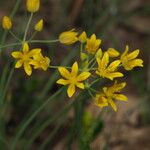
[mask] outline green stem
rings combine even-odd
[[[59,42],[59,40],[57,39],[55,40],[31,40],[30,43],[52,43]]]
[[[21,42],[23,42],[11,31],[8,32],[17,40]]]
[[[83,49],[83,44],[81,42],[80,49],[80,55],[82,53]]]
[[[95,54],[94,56],[89,62],[89,66],[95,59]]]
[[[10,17],[13,18],[16,13],[17,9],[18,9],[19,5],[22,1],[23,0],[17,0],[11,14]]]
[[[11,147],[11,150],[15,150],[16,148],[16,144],[21,136],[24,132],[25,130],[28,126],[33,120],[36,116],[39,112],[40,113],[41,110],[44,109],[45,105],[46,107],[48,103],[52,100],[54,100],[55,97],[60,93],[61,93],[63,88],[62,88],[59,90],[49,98],[35,111],[28,119],[24,124],[20,130],[18,132],[15,137]]]
[[[92,68],[95,66],[96,62],[97,61],[94,61],[89,70],[97,70],[97,68]]]
[[[5,31],[3,34],[2,38],[1,43],[0,45],[1,45],[2,45],[3,45],[7,36],[8,32],[9,31]],[[2,46],[1,46],[0,47],[0,55],[2,51],[2,47],[1,49]]]
[[[49,43],[52,43],[56,42],[58,40],[50,40],[46,41],[44,42],[44,40],[31,40],[30,42],[30,40],[27,42],[32,43],[42,43],[40,42],[44,43],[48,43],[48,42],[49,41]],[[13,44],[9,44],[1,46],[0,45],[0,49],[1,49],[14,46],[22,45],[22,43],[11,43]]]
[[[21,45],[21,43],[11,43],[13,44],[9,44],[2,46],[0,46],[0,50],[1,49],[9,47]]]
[[[33,14],[34,13],[31,13],[26,27],[25,32],[23,39],[23,42],[27,41],[26,40],[27,35],[30,24],[32,20]]]
[[[93,70],[97,70],[99,68],[91,68],[88,70],[92,71]]]
[[[94,96],[90,90],[90,88],[86,90],[88,91],[88,92],[91,97],[94,98]]]
[[[60,68],[58,67],[63,67],[69,69],[71,69],[71,67],[63,66],[49,66],[49,68],[56,69]]]
[[[34,37],[37,33],[37,31],[35,31],[32,35],[28,41],[30,42]]]
[[[90,87],[88,88],[95,93],[99,93],[100,92]]]
[[[91,86],[100,80],[102,78],[97,78],[99,79],[94,80],[90,85],[89,88]]]

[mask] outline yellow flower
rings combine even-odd
[[[27,0],[26,3],[27,10],[32,13],[34,13],[38,11],[40,6],[40,0]]]
[[[29,63],[34,66],[34,69],[39,69],[40,68],[44,70],[45,72],[49,66],[50,62],[50,59],[47,57],[42,57],[44,56],[40,53],[39,53],[35,55],[33,55],[33,60]]]
[[[95,34],[91,35],[92,36],[88,39],[87,40],[86,47],[85,48],[89,53],[94,54],[95,54],[97,50],[98,50],[101,43],[101,40],[100,39],[96,39],[96,35]]]
[[[32,73],[32,69],[30,65],[31,60],[32,62],[32,58],[35,54],[36,55],[41,52],[41,48],[40,50],[39,48],[33,49],[29,51],[29,47],[27,43],[25,43],[23,44],[23,48],[22,52],[18,51],[15,51],[10,54],[16,59],[18,59],[18,60],[15,65],[15,68],[20,68],[23,64],[24,69],[26,73],[26,74],[30,76]]]
[[[123,66],[126,70],[131,70],[135,67],[140,66],[138,67],[143,67],[143,60],[141,59],[136,59],[136,58],[139,54],[139,50],[138,49],[133,51],[134,52],[128,53],[129,49],[129,46],[127,45],[123,54],[122,54],[120,59]]]
[[[78,38],[81,43],[85,43],[87,39],[87,35],[85,31],[83,32],[82,32]]]
[[[109,57],[118,57],[120,54],[118,51],[113,48],[108,48],[107,52],[109,55]]]
[[[85,87],[83,83],[80,82],[83,81],[87,79],[91,74],[88,72],[82,72],[82,73],[78,75],[78,64],[76,61],[72,66],[71,72],[70,72],[64,67],[59,67],[58,69],[60,73],[65,79],[60,79],[56,82],[59,84],[66,85],[68,85],[67,93],[69,97],[73,97],[72,96],[75,92],[75,86],[77,86],[79,88],[84,89]]]
[[[12,23],[11,19],[7,16],[4,16],[2,20],[2,25],[3,29],[8,30],[10,30],[12,27]]]
[[[96,95],[95,100],[95,104],[100,107],[102,108],[107,106],[109,105],[114,109],[112,110],[117,111],[117,107],[115,103],[114,104],[114,100],[127,101],[127,97],[125,95],[121,94],[120,95],[120,91],[127,85],[125,84],[127,83],[123,82],[119,84],[118,85],[116,81],[113,86],[109,87],[105,87],[103,88],[103,92],[99,94]]]
[[[102,108],[108,106],[108,102],[106,98],[105,99],[105,95],[101,93],[102,94],[96,94],[95,100],[95,104],[98,106]]]
[[[73,29],[68,31],[62,32],[59,36],[59,40],[62,44],[69,45],[70,45],[78,41],[77,35],[79,34],[76,32],[75,33],[75,29]]]
[[[43,27],[43,19],[41,19],[41,20],[37,22],[34,28],[35,30],[39,32],[42,31]]]
[[[120,63],[120,60],[116,60],[114,61],[108,66],[109,60],[109,56],[107,52],[106,51],[101,59],[99,58],[97,58],[98,67],[98,71],[97,69],[96,74],[101,75],[99,76],[107,78],[111,80],[112,80],[117,77],[121,77],[124,75],[120,72],[116,72],[117,69]]]

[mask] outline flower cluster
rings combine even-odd
[[[50,62],[50,59],[48,57],[44,57],[41,52],[41,49],[40,48],[36,48],[31,50],[29,50],[29,46],[28,43],[24,43],[23,45],[23,49],[22,52],[18,51],[16,51],[12,52],[11,56],[18,60],[17,61],[15,65],[15,68],[19,68],[23,66],[26,73],[30,76],[32,73],[32,67],[30,66],[33,66],[35,70],[36,69],[43,69],[45,72],[49,66]]]
[[[40,0],[26,0],[26,9],[31,15],[27,24],[24,35],[23,40],[18,39],[10,30],[12,29],[12,22],[9,17],[5,16],[2,21],[2,26],[4,30],[9,30],[12,35],[18,40],[22,46],[21,51],[13,51],[11,54],[13,58],[17,59],[15,66],[15,68],[23,67],[27,75],[32,75],[32,69],[41,69],[45,71],[49,68],[53,68],[58,69],[59,73],[63,78],[60,79],[55,83],[67,86],[67,93],[70,98],[75,94],[76,87],[87,90],[93,98],[95,104],[102,108],[110,105],[116,112],[117,107],[114,101],[117,100],[126,101],[127,97],[119,92],[124,88],[126,84],[125,82],[119,83],[117,81],[110,87],[104,87],[102,91],[98,91],[92,87],[93,83],[96,83],[100,78],[105,79],[112,80],[123,77],[124,75],[119,68],[123,68],[128,71],[133,69],[135,67],[143,67],[143,60],[136,57],[139,55],[139,50],[134,50],[133,52],[129,52],[129,46],[126,46],[125,50],[122,54],[114,48],[109,48],[104,52],[101,47],[102,41],[101,39],[97,38],[95,34],[88,36],[84,30],[81,34],[74,29],[69,30],[61,33],[56,40],[47,40],[50,42],[59,42],[65,45],[70,45],[75,43],[79,43],[81,48],[80,49],[80,62],[75,61],[71,67],[67,66],[54,66],[50,65],[50,59],[42,54],[42,50],[39,48],[29,49],[29,43],[33,43],[32,39],[35,34],[27,40],[27,32],[32,19],[33,14],[39,10],[40,6]],[[43,19],[40,19],[34,26],[35,33],[42,31],[43,27]],[[49,43],[43,40],[41,43]],[[35,42],[39,42],[42,40],[38,40]]]
[[[2,20],[2,26],[4,30],[9,30],[10,34],[15,37],[15,39],[19,40],[19,42],[21,42],[22,47],[21,51],[13,51],[11,54],[13,58],[17,59],[17,61],[15,65],[15,68],[19,68],[23,66],[24,70],[25,70],[26,74],[30,76],[32,73],[32,67],[35,69],[41,69],[45,71],[46,71],[49,66],[50,62],[50,59],[42,54],[42,50],[39,48],[35,48],[31,50],[29,48],[29,44],[27,43],[30,43],[32,38],[33,38],[35,34],[28,40],[26,40],[26,36],[30,22],[32,18],[33,13],[37,12],[39,10],[40,6],[40,0],[27,0],[26,3],[26,8],[29,13],[31,13],[31,16],[28,23],[27,22],[27,27],[24,35],[23,40],[21,40],[15,36],[15,35],[11,30],[13,26],[13,24],[11,18],[7,16],[4,16]],[[42,19],[38,21],[34,26],[35,33],[38,32],[42,31],[43,27],[43,19]]]
[[[94,77],[94,80],[96,80],[95,77],[98,78],[103,78],[111,80],[113,80],[116,78],[120,78],[124,76],[124,74],[118,70],[122,67],[126,70],[131,70],[135,67],[143,67],[143,60],[136,57],[139,55],[139,50],[134,50],[133,52],[129,53],[128,54],[129,48],[129,46],[127,45],[124,52],[121,55],[120,52],[113,48],[109,48],[105,51],[103,52],[101,48],[101,44],[102,40],[97,38],[95,34],[92,34],[89,38],[87,35],[85,31],[80,34],[73,29],[72,30],[66,31],[60,34],[59,39],[59,40],[62,44],[69,45],[78,42],[81,44],[80,59],[81,57],[81,70],[87,72],[82,72],[81,75],[84,74],[83,80],[84,79],[85,80],[85,84],[89,86],[89,82],[86,80],[89,76]],[[102,92],[96,90],[92,88],[92,86],[87,87],[87,90],[91,90],[94,91],[94,104],[102,108],[111,105],[114,111],[118,110],[117,109],[117,107],[114,101],[115,100],[127,101],[127,97],[119,92],[125,87],[126,83],[126,82],[119,83],[118,84],[116,80],[113,86],[109,87],[104,87]],[[68,90],[68,95],[70,98],[73,94],[75,90],[75,85],[80,88],[83,89],[83,85],[82,83],[79,87],[77,80],[78,82],[78,77],[75,73],[75,75],[69,73],[64,67],[65,73],[61,73],[63,72],[59,67],[59,71],[62,76],[68,80],[61,79],[57,81],[57,83],[65,85],[69,85]],[[73,66],[76,64],[75,62]]]

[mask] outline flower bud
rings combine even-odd
[[[43,19],[41,19],[41,20],[37,22],[34,28],[35,30],[39,32],[42,31],[43,27]]]
[[[8,30],[10,30],[12,28],[12,24],[11,20],[8,16],[4,16],[2,20],[2,25],[3,29]]]
[[[82,32],[78,38],[81,43],[85,43],[87,39],[87,36],[85,31],[83,32]]]
[[[59,39],[60,43],[67,45],[70,45],[78,41],[77,35],[79,34],[73,30],[75,29],[73,29],[68,31],[63,32],[59,35]]]
[[[27,10],[32,13],[34,13],[38,11],[40,6],[40,0],[27,0],[26,3]]]
[[[89,62],[88,59],[84,61],[83,60],[81,67],[83,71],[88,71],[89,66]]]
[[[100,45],[102,41],[100,40],[102,39],[97,39],[95,34],[92,34],[90,38],[88,38],[86,43],[85,50],[87,50],[87,52],[91,54],[95,54],[99,48]]]
[[[87,59],[88,59],[88,55],[85,53],[81,53],[80,55],[80,59],[83,61]]]

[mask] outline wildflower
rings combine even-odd
[[[100,107],[102,108],[108,106],[108,102],[107,99],[106,99],[104,94],[96,94],[95,100],[95,104]]]
[[[109,57],[118,57],[120,54],[118,51],[113,48],[108,48],[107,52],[109,55]]]
[[[128,53],[129,49],[129,46],[127,45],[123,54],[122,54],[120,59],[123,66],[126,70],[131,70],[135,67],[140,66],[138,67],[143,67],[143,60],[141,59],[136,59],[136,58],[139,54],[139,50],[138,49],[133,51],[134,52]]]
[[[44,57],[41,53],[37,53],[39,54],[33,55],[33,60],[29,63],[34,66],[34,69],[39,69],[40,68],[44,70],[45,72],[49,66],[50,62],[50,59],[48,57]]]
[[[96,35],[95,34],[91,35],[92,36],[88,39],[87,40],[86,47],[85,48],[89,53],[94,54],[95,54],[97,50],[98,50],[101,43],[101,40],[100,39],[96,39]]]
[[[108,66],[109,60],[109,56],[107,52],[106,51],[101,59],[99,58],[97,58],[98,67],[98,71],[97,69],[96,74],[101,75],[99,76],[107,78],[111,80],[112,80],[117,77],[121,77],[124,75],[120,72],[116,72],[117,69],[120,63],[120,60],[116,60],[114,61]]]
[[[27,0],[26,3],[27,10],[32,13],[34,13],[38,11],[40,6],[40,0]]]
[[[32,58],[35,54],[36,55],[41,52],[41,48],[40,50],[39,48],[33,49],[29,51],[29,45],[26,43],[23,44],[23,48],[22,52],[18,51],[15,51],[10,54],[16,59],[18,59],[18,60],[15,65],[15,68],[19,68],[23,66],[26,73],[26,74],[30,76],[32,73],[32,69],[30,65],[31,60],[32,62]]]
[[[103,88],[103,92],[99,94],[96,95],[95,100],[95,104],[100,107],[102,108],[107,106],[110,105],[112,107],[114,111],[117,111],[117,107],[114,101],[114,100],[127,101],[127,97],[123,94],[120,94],[120,91],[127,85],[125,84],[127,83],[123,82],[119,84],[116,81],[113,86],[109,87],[105,87]]]
[[[41,19],[41,20],[37,22],[34,28],[35,30],[39,32],[42,31],[43,27],[43,19]]]
[[[85,43],[87,39],[87,36],[85,31],[83,32],[82,32],[78,38],[81,43]]]
[[[7,16],[4,16],[2,20],[2,25],[3,29],[8,30],[10,30],[12,27],[12,23],[11,19]]]
[[[66,85],[68,85],[67,93],[69,97],[73,97],[72,96],[75,92],[75,86],[76,86],[81,89],[84,89],[85,87],[83,83],[80,82],[83,81],[87,79],[91,74],[88,72],[82,72],[82,73],[78,75],[78,63],[76,62],[72,65],[71,70],[71,72],[70,72],[64,67],[59,67],[58,69],[60,73],[65,79],[60,79],[56,82],[59,84]]]
[[[62,44],[69,45],[70,45],[78,41],[77,35],[79,34],[76,32],[75,33],[75,29],[73,29],[68,31],[62,32],[59,36],[59,40]]]

